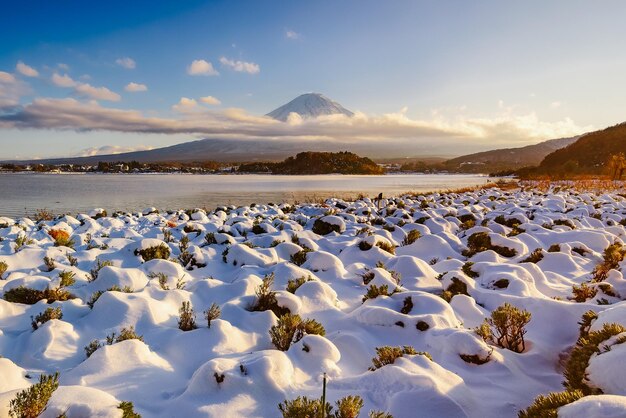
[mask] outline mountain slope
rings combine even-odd
[[[311,118],[326,115],[341,114],[352,117],[354,113],[346,109],[338,103],[319,93],[309,93],[301,95],[284,105],[270,112],[266,115],[278,120],[283,121],[287,121],[290,113],[296,113],[304,118]]]
[[[604,169],[605,164],[612,154],[622,153],[626,154],[626,123],[622,123],[608,128],[583,135],[578,141],[562,149],[560,149],[546,156],[534,172],[543,174],[562,173],[589,174],[600,174]]]
[[[517,169],[522,167],[538,165],[547,155],[557,150],[565,147],[577,141],[581,136],[555,139],[546,141],[533,145],[516,148],[511,148],[499,149],[466,155],[445,161],[445,165],[448,169],[461,170],[467,172],[491,172],[505,170]]]

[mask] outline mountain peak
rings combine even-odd
[[[290,113],[296,113],[304,118],[312,118],[323,115],[341,114],[352,117],[354,113],[346,109],[338,103],[319,93],[312,92],[300,95],[288,103],[268,113],[267,115],[277,120],[283,121],[287,121]]]

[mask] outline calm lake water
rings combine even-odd
[[[0,216],[20,217],[26,214],[33,214],[37,209],[46,208],[55,213],[66,213],[75,214],[99,207],[105,208],[111,213],[116,210],[129,211],[139,211],[153,206],[159,209],[177,209],[201,207],[212,209],[217,206],[229,204],[240,205],[254,203],[308,201],[315,199],[333,197],[354,197],[360,193],[373,197],[382,191],[386,197],[410,191],[430,191],[464,187],[487,183],[487,177],[474,175],[423,175],[417,174],[372,176],[342,175],[292,176],[268,175],[198,175],[164,174],[0,174]]]

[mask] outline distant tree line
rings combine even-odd
[[[230,165],[213,161],[187,162],[170,162],[148,163],[141,163],[137,161],[128,161],[106,162],[101,161],[92,165],[84,164],[20,164],[10,163],[0,164],[0,169],[5,171],[18,172],[26,171],[39,172],[97,172],[104,173],[137,172],[141,173],[145,172],[154,173],[180,172],[185,173],[214,173]]]

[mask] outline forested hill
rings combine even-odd
[[[579,137],[572,137],[570,138],[562,138],[545,141],[540,143],[517,148],[497,149],[463,156],[448,160],[444,163],[442,168],[452,171],[459,172],[488,173],[517,169],[528,166],[536,166],[548,155],[556,150],[560,149],[575,142]]]
[[[343,174],[384,174],[384,169],[368,158],[362,157],[350,152],[301,152],[294,157],[290,157],[281,162],[275,163],[258,163],[244,164],[239,167],[239,172],[270,172],[274,174],[305,175],[308,174],[330,174],[334,173]]]
[[[557,175],[578,174],[605,174],[606,165],[612,156],[621,153],[626,154],[626,122],[601,130],[586,134],[577,141],[566,147],[558,150],[546,156],[537,168],[529,172],[533,174]]]

